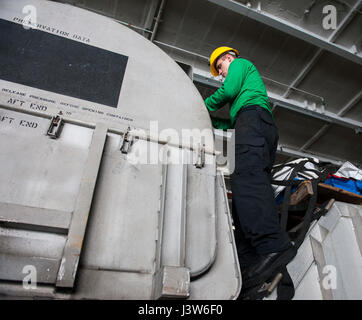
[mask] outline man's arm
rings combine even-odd
[[[227,76],[224,82],[220,88],[213,94],[206,99],[205,100],[205,104],[207,108],[211,111],[215,111],[224,106],[226,103],[231,102],[236,98],[240,91],[245,78],[247,65],[246,67],[245,62],[240,59],[235,59],[231,64],[229,68]]]

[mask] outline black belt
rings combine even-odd
[[[262,107],[258,105],[247,105],[249,106],[242,107],[238,112],[235,118],[235,122],[239,116],[242,112],[244,112],[252,110],[256,110],[258,109],[262,111],[267,113],[270,116],[272,116],[271,112],[267,110],[268,109]]]

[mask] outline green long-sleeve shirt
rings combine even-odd
[[[230,120],[222,119],[211,117],[212,123],[215,128],[222,129],[226,129],[233,128],[235,123],[235,117],[240,109],[249,105],[258,105],[265,108],[270,111],[270,107],[266,90],[263,82],[257,69],[249,60],[238,58],[231,62],[228,71],[228,73],[221,87],[213,94],[206,99],[205,102],[206,107],[211,111],[215,111],[222,107],[227,103],[231,103],[230,112]]]

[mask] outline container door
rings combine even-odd
[[[50,124],[50,119],[1,109],[0,114],[0,268],[0,280],[23,281],[25,278],[37,283],[57,284],[59,286],[72,287],[78,263],[94,187],[106,133],[106,129],[98,126],[95,130],[67,123],[63,125],[61,134],[58,139],[53,139],[46,134]]]

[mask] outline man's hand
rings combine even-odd
[[[230,129],[231,127],[231,120],[229,119],[218,118],[216,117],[210,116],[212,123],[213,127],[217,129]]]

